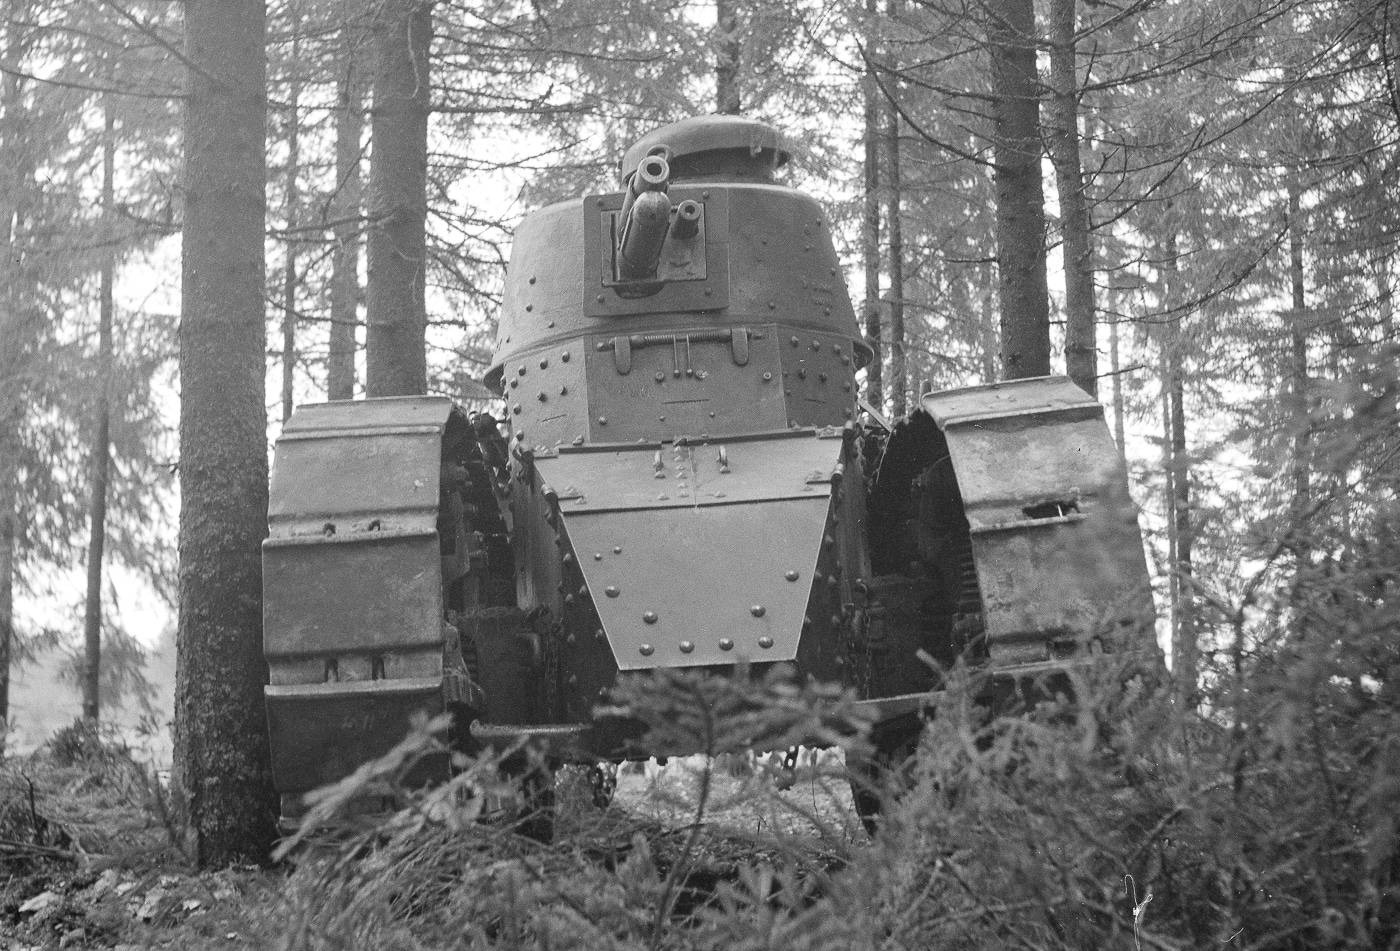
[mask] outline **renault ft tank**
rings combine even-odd
[[[460,742],[480,744],[535,738],[564,758],[603,759],[624,755],[621,728],[592,714],[621,676],[656,669],[792,663],[800,676],[846,684],[877,709],[887,749],[959,656],[1009,678],[1037,673],[1097,652],[1153,649],[1153,613],[1143,549],[1123,463],[1104,423],[1101,406],[1063,377],[1047,377],[925,394],[913,414],[888,426],[858,398],[857,372],[873,358],[853,313],[826,213],[811,197],[774,180],[790,151],[775,129],[753,120],[715,115],[671,124],[640,139],[621,160],[623,190],[554,204],[527,216],[515,234],[494,356],[484,383],[505,401],[504,419],[466,414],[444,398],[414,397],[326,403],[298,408],[277,443],[264,560],[267,699],[275,778],[289,820],[303,792],[339,778],[401,739],[414,710],[455,712]]]

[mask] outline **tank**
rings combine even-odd
[[[1064,377],[1046,377],[926,394],[910,417],[889,423],[858,399],[856,374],[873,357],[855,319],[826,213],[813,198],[777,181],[792,149],[774,128],[748,118],[706,115],[653,130],[625,152],[619,191],[554,204],[528,215],[515,233],[488,387],[505,401],[504,419],[467,414],[442,397],[411,397],[337,402],[299,407],[276,445],[264,557],[267,699],[275,779],[289,823],[305,791],[339,778],[398,742],[415,710],[454,712],[457,742],[470,748],[533,739],[561,760],[603,761],[633,754],[627,724],[593,717],[619,677],[660,668],[793,664],[800,676],[847,685],[875,710],[877,745],[888,753],[906,744],[945,669],[961,657],[1009,683],[1124,650],[1152,656],[1154,615],[1143,548],[1122,459],[1096,402]],[[447,763],[427,762],[423,778],[446,774]]]

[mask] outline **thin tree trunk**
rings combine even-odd
[[[288,12],[291,37],[291,54],[290,67],[292,74],[289,96],[289,121],[287,133],[288,159],[286,178],[286,208],[285,213],[287,232],[283,289],[281,418],[284,423],[291,417],[294,407],[294,374],[297,356],[296,341],[297,240],[295,234],[299,221],[298,209],[299,199],[298,178],[300,157],[299,116],[299,103],[301,87],[297,72],[300,68],[299,55],[300,46],[299,37],[300,23],[295,3],[288,3]]]
[[[0,437],[0,757],[4,756],[8,724],[11,655],[14,637],[13,614],[13,580],[15,571],[17,471],[11,444]]]
[[[361,31],[347,26],[345,40],[345,71],[339,82],[338,94],[339,104],[335,117],[337,191],[331,204],[336,245],[330,294],[331,320],[329,342],[327,391],[330,400],[353,399],[356,381],[355,353],[360,292],[359,273],[361,192],[361,145],[364,91],[363,73],[356,61]]]
[[[367,305],[367,394],[372,397],[426,393],[426,306],[425,302],[427,134],[430,84],[431,0],[384,0],[373,28],[376,52],[371,131],[369,270]]]
[[[717,59],[716,66],[716,110],[722,114],[738,115],[741,111],[739,76],[742,51],[742,43],[739,33],[736,0],[716,0]]]
[[[1088,394],[1097,395],[1097,341],[1090,225],[1084,190],[1078,128],[1078,82],[1075,45],[1076,25],[1076,0],[1050,0],[1051,45],[1049,50],[1051,83],[1049,143],[1059,198],[1066,297],[1066,365],[1068,376]]]
[[[875,72],[878,54],[874,23],[878,13],[876,0],[865,0],[866,21],[870,26],[866,41],[866,62],[862,82],[864,117],[863,143],[864,187],[861,237],[865,293],[864,302],[865,334],[875,353],[867,370],[867,400],[872,406],[884,410],[882,321],[880,295],[880,223],[880,179],[879,124],[881,95]]]
[[[1382,340],[1388,341],[1392,339],[1393,333],[1394,305],[1391,273],[1392,261],[1391,255],[1384,253],[1377,265],[1377,275],[1379,314],[1379,321]]]
[[[1000,284],[1002,371],[1007,379],[1048,375],[1050,371],[1049,306],[1046,279],[1044,206],[1040,159],[1041,154],[1038,92],[1035,55],[1034,12],[1032,0],[989,0],[987,28],[992,73],[998,253]]]
[[[899,64],[893,60],[894,53],[891,49],[890,73],[886,86],[887,95],[884,137],[887,179],[886,198],[886,217],[889,237],[887,267],[890,283],[889,337],[892,411],[896,418],[904,416],[907,411],[907,395],[908,387],[905,346],[904,307],[904,271],[902,231],[902,193],[900,143],[900,119],[897,105]],[[887,0],[887,14],[893,21],[900,12],[899,0]]]
[[[1195,622],[1192,555],[1193,541],[1193,520],[1191,514],[1190,467],[1186,441],[1184,403],[1185,371],[1180,317],[1167,316],[1161,334],[1164,427],[1164,457],[1168,474],[1169,565],[1171,570],[1173,670],[1176,679],[1179,701],[1183,709],[1194,710],[1197,704],[1198,676],[1198,650]],[[1168,235],[1161,271],[1161,304],[1163,312],[1170,315],[1175,296],[1174,278],[1176,270],[1177,246],[1175,235]]]
[[[0,172],[0,235],[6,239],[8,273],[0,285],[0,386],[0,756],[4,753],[8,724],[10,673],[15,635],[13,607],[14,582],[17,569],[20,428],[27,400],[21,372],[30,340],[36,335],[41,323],[33,308],[34,266],[23,250],[23,224],[28,206],[35,200],[33,144],[27,133],[27,116],[23,105],[24,85],[17,72],[6,72],[0,76],[0,154],[6,157]],[[16,24],[30,20],[30,4],[22,0],[8,4],[4,50],[8,64],[23,63],[29,39]]]
[[[1168,382],[1170,397],[1170,426],[1175,554],[1174,561],[1178,588],[1174,656],[1178,659],[1183,708],[1190,710],[1197,706],[1198,648],[1196,636],[1193,555],[1194,525],[1191,511],[1190,464],[1186,441],[1184,405],[1184,386],[1185,378],[1180,327],[1174,324],[1171,343],[1168,349]]]
[[[100,717],[100,699],[102,631],[102,583],[110,457],[110,423],[113,346],[115,256],[110,250],[104,257],[100,271],[98,374],[99,397],[97,402],[91,463],[83,676],[82,691],[82,716],[95,722]],[[103,177],[101,202],[104,220],[110,225],[114,206],[115,112],[111,97],[104,97]]]
[[[1301,561],[1306,548],[1304,523],[1310,499],[1310,451],[1308,349],[1309,320],[1307,315],[1303,263],[1303,218],[1300,207],[1301,191],[1291,180],[1288,187],[1288,216],[1292,310],[1290,322],[1291,402],[1293,437],[1291,528],[1298,540]]]
[[[204,868],[265,859],[273,838],[277,801],[272,789],[263,690],[268,675],[261,644],[261,543],[266,534],[267,482],[263,241],[266,206],[266,121],[265,8],[263,0],[186,0],[186,55],[196,67],[188,72],[185,125],[185,203],[179,369],[182,386],[179,469],[181,481],[179,617],[175,709],[175,771],[181,801],[193,836],[196,862]]]
[[[1123,389],[1123,377],[1121,372],[1119,323],[1116,317],[1109,326],[1110,357],[1112,374],[1114,383],[1113,394],[1114,435],[1121,455],[1126,455],[1125,444],[1125,403]]]

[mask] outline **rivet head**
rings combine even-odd
[[[563,351],[560,356],[561,362],[569,362],[570,358],[570,351]]]
[[[821,348],[821,344],[819,340],[814,339],[812,342],[811,347],[813,351],[819,351]]]
[[[639,646],[639,653],[645,656],[651,656],[654,652],[654,647],[648,643],[644,643]]]
[[[606,596],[610,598],[615,598],[619,596],[620,592],[617,586],[607,586],[605,589]],[[601,558],[601,555],[597,556]]]
[[[522,410],[521,405],[517,403],[513,405],[512,410],[513,414],[520,414]]]
[[[543,402],[547,401],[547,395],[544,391],[540,391],[537,395],[538,401]]]
[[[528,283],[532,285],[536,283],[537,279],[534,275],[528,278]]]
[[[761,618],[765,615],[766,611],[765,607],[760,604],[755,604],[750,609],[752,615],[757,618]]]
[[[595,552],[594,557],[595,561],[601,561],[603,557],[602,552]]]
[[[688,654],[693,652],[695,645],[690,640],[684,640],[679,643],[679,648],[682,653]]]
[[[655,624],[658,619],[658,614],[653,611],[648,611],[643,614],[643,621],[648,624]]]
[[[600,642],[605,640],[606,638],[605,630],[602,628],[597,628],[594,635],[595,640]]]
[[[796,335],[790,336],[790,342],[792,346],[796,347],[800,345],[800,340]]]
[[[539,368],[542,370],[548,368],[549,362],[547,358],[542,358],[539,362]]]
[[[531,304],[527,304],[525,308],[526,312],[532,312],[533,310],[533,305]]]
[[[607,418],[604,416],[600,416],[598,419],[598,425],[607,425]]]
[[[800,576],[799,572],[795,570],[790,570],[785,573],[786,580],[790,582],[796,582]]]
[[[523,365],[519,366],[517,371],[519,376],[524,376],[527,372],[527,368]]]
[[[760,648],[767,649],[771,648],[773,646],[774,642],[772,637],[765,635],[758,638],[758,643]]]
[[[613,554],[621,554],[622,550],[621,546],[615,546],[613,550]]]
[[[734,642],[731,638],[725,637],[719,640],[719,646],[721,650],[726,651],[732,650],[734,646]]]
[[[776,302],[770,301],[768,304],[769,309],[772,310],[776,309]]]
[[[597,303],[603,303],[605,299],[604,295],[599,294],[601,295],[597,295],[595,299]]]
[[[657,371],[654,375],[654,379],[658,382],[664,381],[666,375],[665,375],[664,371]]]

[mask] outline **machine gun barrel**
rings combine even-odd
[[[617,254],[619,277],[625,280],[642,280],[654,278],[670,225],[671,206],[667,191],[670,173],[669,166],[663,156],[655,155],[643,160],[630,180],[621,215],[621,227],[617,241]]]

